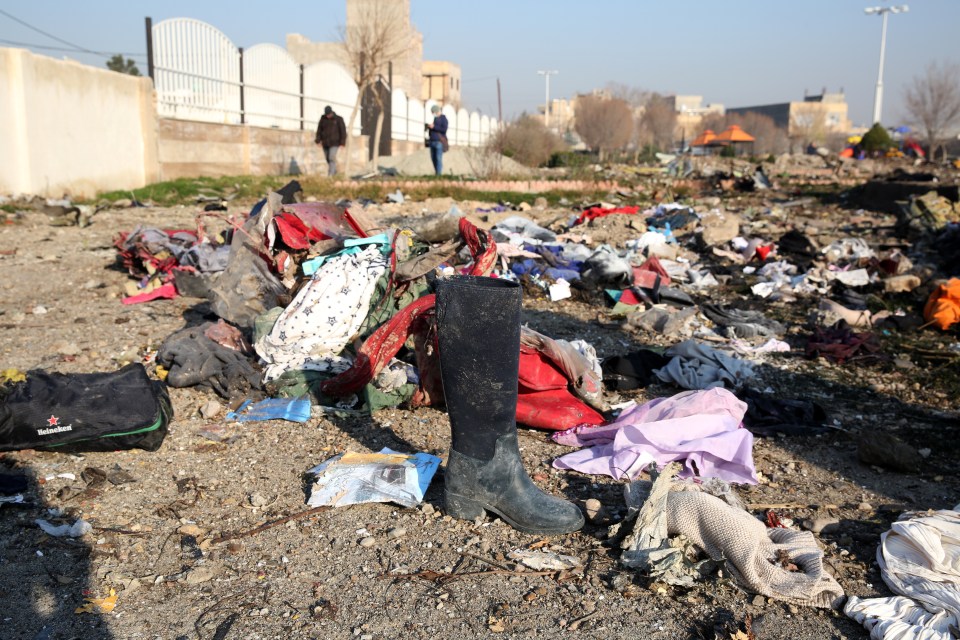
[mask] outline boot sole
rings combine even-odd
[[[497,509],[472,499],[448,493],[445,497],[445,507],[449,515],[459,519],[472,521],[484,515],[485,510],[491,512],[515,529],[524,533],[548,535],[554,535],[572,533],[581,529],[584,524],[582,516],[579,523],[574,528],[566,527],[559,527],[553,528],[545,527],[535,528],[522,525]]]

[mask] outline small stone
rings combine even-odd
[[[766,605],[766,600],[764,596],[760,595],[756,595],[752,600],[752,605],[758,607]]]
[[[193,569],[187,573],[183,580],[184,584],[193,585],[200,584],[211,580],[216,575],[213,569],[207,566],[202,566]]]
[[[215,400],[210,400],[204,404],[199,408],[199,412],[202,417],[206,419],[209,419],[219,415],[223,408],[219,402]]]
[[[862,512],[871,512],[875,509],[872,505],[866,502],[862,502],[858,505],[857,509]]]
[[[269,500],[261,494],[257,493],[254,493],[249,496],[249,501],[252,507],[262,507],[268,504]]]
[[[789,613],[795,615],[799,613],[799,609],[794,605],[791,604],[787,606]]]
[[[804,527],[815,534],[828,533],[833,533],[839,530],[839,519],[832,517],[821,517],[810,520],[804,521]]]
[[[590,498],[585,501],[584,506],[587,517],[591,522],[594,522],[600,518],[603,507],[602,503],[598,500],[594,498]]]
[[[358,544],[362,547],[366,548],[370,548],[375,546],[376,542],[375,538],[371,536],[367,536],[360,540]]]
[[[396,527],[388,530],[388,539],[397,539],[405,536],[407,532],[405,528],[400,527]]]
[[[48,311],[46,307],[42,305],[37,305],[32,309],[32,313],[35,315],[42,315],[47,313]]]
[[[542,197],[537,197],[534,201],[534,208],[541,210],[546,209],[548,205],[547,199],[541,196]]]
[[[421,508],[421,512],[426,515],[429,516],[433,515],[436,511],[432,504],[428,503],[424,503]]]
[[[903,472],[917,472],[921,466],[922,458],[915,448],[892,434],[872,432],[862,438],[858,444],[858,458],[863,463]]]
[[[187,524],[178,528],[177,531],[182,535],[188,536],[192,536],[198,539],[205,535],[206,531],[198,526],[194,524]]]
[[[480,544],[481,540],[482,539],[478,536],[474,536],[472,537],[466,541],[465,546],[468,546],[467,547],[476,545]]]

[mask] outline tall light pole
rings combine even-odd
[[[873,123],[879,123],[881,119],[883,87],[883,71],[885,51],[885,45],[888,13],[906,13],[909,9],[908,5],[898,5],[889,7],[871,7],[864,9],[865,14],[870,15],[880,15],[882,18],[882,27],[880,53],[878,77],[875,94],[873,118]]]
[[[537,73],[545,77],[545,86],[546,90],[545,101],[545,128],[549,129],[549,115],[550,111],[549,90],[549,80],[550,76],[558,73],[558,70],[538,70]]]

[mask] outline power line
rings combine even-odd
[[[13,46],[26,47],[37,49],[70,52],[80,52],[80,50],[74,48],[50,46],[33,43],[22,42],[4,39],[0,39],[0,43],[1,43]],[[117,52],[118,54],[132,58],[138,58],[145,61],[146,59],[146,55],[141,53]]]
[[[4,10],[0,9],[0,14],[38,33],[64,44],[74,47],[74,51],[97,55],[109,58],[112,54],[91,50],[58,37],[40,29],[20,19]]]

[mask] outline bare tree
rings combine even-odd
[[[909,121],[922,131],[928,146],[928,157],[933,161],[935,152],[943,147],[948,133],[955,127],[960,125],[960,64],[945,62],[943,64],[933,63],[927,66],[924,76],[915,76],[905,92],[904,97]]]
[[[490,144],[492,148],[526,166],[537,167],[546,163],[554,153],[561,151],[564,147],[562,139],[545,127],[542,120],[524,113],[517,120],[502,127],[492,136]]]
[[[345,173],[350,173],[352,135],[364,93],[370,91],[379,111],[374,134],[372,163],[375,167],[378,160],[380,140],[385,110],[383,95],[378,89],[377,82],[386,75],[389,65],[403,56],[411,46],[412,34],[405,16],[403,0],[367,0],[359,4],[355,20],[349,20],[347,26],[340,28],[341,42],[351,71],[358,86],[358,94],[350,116],[346,149]]]
[[[734,124],[738,125],[746,132],[755,138],[752,148],[754,155],[780,154],[789,150],[790,144],[787,132],[784,128],[777,126],[772,118],[766,115],[754,112],[748,112],[742,115],[736,114],[728,114],[726,126]]]
[[[634,129],[633,114],[627,102],[618,98],[604,98],[596,96],[581,96],[577,99],[575,123],[575,130],[590,149],[598,150],[601,161],[605,159],[607,152],[624,148],[630,141]]]
[[[670,99],[656,93],[649,95],[638,122],[639,136],[642,145],[649,145],[660,151],[668,152],[673,148],[677,119],[676,111]]]

